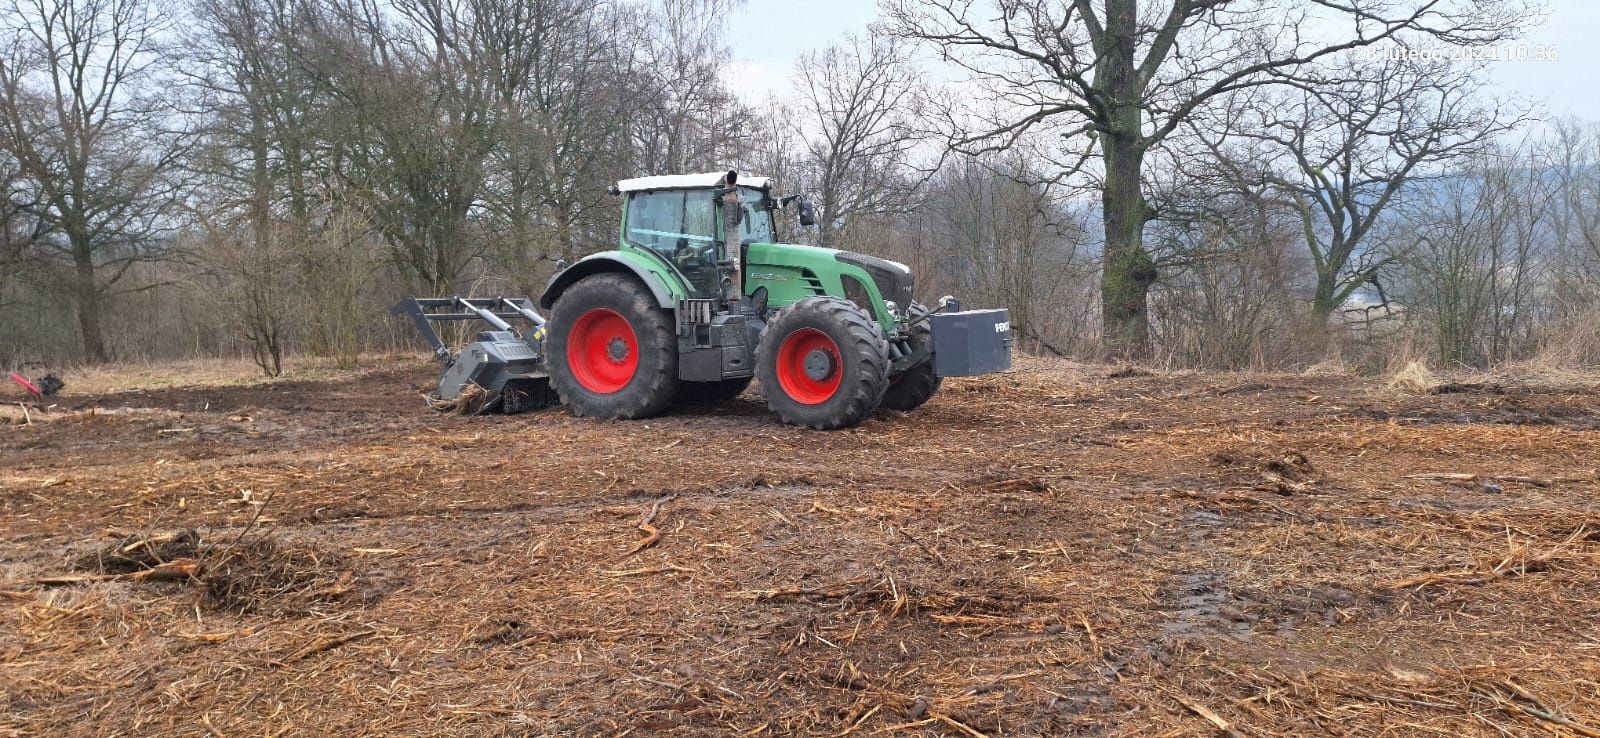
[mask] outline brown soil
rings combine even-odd
[[[731,403],[642,422],[581,421],[558,411],[478,418],[430,413],[419,398],[433,371],[420,363],[321,381],[64,396],[45,422],[0,426],[0,736],[13,735],[1116,735],[1600,735],[1600,391],[1578,388],[1465,384],[1439,394],[1408,394],[1348,377],[1180,375],[1038,365],[1004,376],[950,381],[930,405],[912,414],[883,412],[856,430],[822,434],[778,425],[754,391]],[[180,557],[200,563],[198,580],[137,579],[138,572]],[[35,580],[83,574],[64,586]]]

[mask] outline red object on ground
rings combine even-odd
[[[36,398],[42,398],[43,395],[40,389],[20,373],[12,372],[10,375],[10,379],[25,389]]]

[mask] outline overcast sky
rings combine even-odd
[[[849,33],[863,34],[876,14],[876,3],[871,0],[748,0],[733,22],[729,32],[734,54],[740,62],[738,84],[747,101],[756,103],[773,94],[787,94],[795,60],[804,51],[824,45]],[[1529,32],[1522,44],[1530,48],[1539,44],[1555,48],[1557,61],[1498,61],[1491,65],[1497,89],[1542,104],[1544,116],[1570,115],[1600,121],[1600,0],[1546,0],[1550,12],[1543,23]],[[1519,51],[1511,47],[1501,54],[1508,57]]]

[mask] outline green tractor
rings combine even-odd
[[[731,172],[647,177],[620,181],[610,191],[624,199],[618,246],[561,267],[537,301],[548,321],[525,298],[411,298],[395,308],[413,318],[445,365],[438,396],[449,401],[476,385],[477,407],[515,411],[561,402],[576,416],[641,419],[661,413],[677,402],[717,402],[737,396],[758,378],[769,408],[785,423],[819,429],[855,427],[879,406],[909,412],[931,399],[943,379],[1009,369],[1012,337],[1006,309],[962,311],[955,298],[942,298],[932,310],[914,299],[912,272],[903,264],[845,251],[775,242],[774,218],[785,209],[797,208],[801,226],[814,224],[811,205],[799,197],[773,198],[767,178],[742,177]],[[446,350],[429,321],[482,319],[496,327],[457,353]],[[526,319],[532,326],[518,333],[508,320]]]

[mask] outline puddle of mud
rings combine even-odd
[[[1179,573],[1176,578],[1169,598],[1178,608],[1167,612],[1167,619],[1162,625],[1163,636],[1168,640],[1197,641],[1213,637],[1222,637],[1245,642],[1253,641],[1255,634],[1254,623],[1236,619],[1224,612],[1224,608],[1235,602],[1221,573],[1212,571]]]

